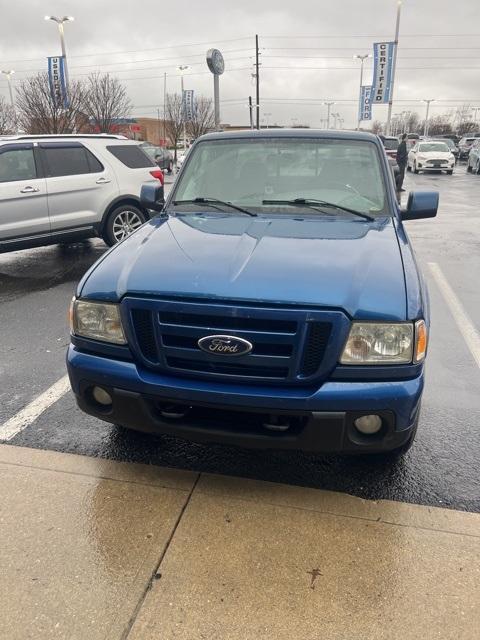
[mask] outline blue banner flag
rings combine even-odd
[[[65,62],[63,56],[59,56],[55,57],[48,57],[48,74],[51,96],[56,107],[68,108],[69,104],[65,75]]]
[[[389,103],[392,94],[393,62],[396,44],[393,42],[385,42],[383,43],[374,43],[374,70],[372,88],[372,95],[371,100],[373,104]]]
[[[359,121],[368,120],[372,120],[371,97],[372,86],[362,86],[361,88],[359,110]]]

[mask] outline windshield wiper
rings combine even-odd
[[[179,200],[173,201],[173,205],[190,204],[194,204],[207,205],[209,204],[214,205],[216,204],[230,207],[231,208],[242,213],[255,217],[257,216],[257,214],[248,210],[233,204],[233,203],[215,198],[207,197],[198,197],[193,199]]]
[[[334,208],[343,211],[350,213],[370,221],[374,221],[375,218],[362,212],[333,203],[322,200],[311,198],[297,198],[292,200],[262,200],[262,204],[266,205],[283,204],[295,206],[305,206],[315,208],[315,205]]]

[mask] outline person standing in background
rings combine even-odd
[[[397,150],[397,162],[400,172],[398,178],[396,182],[397,186],[397,191],[401,192],[406,190],[402,188],[408,159],[408,153],[406,143],[407,134],[403,134],[401,137],[401,141]]]

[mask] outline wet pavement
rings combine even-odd
[[[284,640],[321,637],[390,640],[446,639],[477,640],[479,624],[480,514],[387,501],[366,501],[341,493],[149,466],[119,463],[95,458],[0,444],[0,472],[2,479],[0,566],[0,638],[7,640],[143,640],[173,639]]]
[[[480,480],[478,470],[480,447],[480,370],[428,265],[431,261],[438,264],[476,329],[480,333],[480,296],[478,285],[480,270],[480,177],[466,174],[461,164],[454,175],[407,175],[405,186],[411,190],[440,190],[440,211],[437,219],[407,223],[407,228],[429,285],[432,309],[432,331],[422,415],[416,443],[407,456],[396,463],[335,456],[312,456],[294,452],[252,451],[216,445],[200,445],[166,437],[157,438],[122,431],[84,415],[76,407],[71,394],[63,396],[9,443],[17,445],[155,465],[341,491],[366,498],[385,499],[448,507],[469,511],[480,511]],[[68,336],[66,313],[69,301],[82,274],[107,248],[99,239],[63,248],[57,246],[0,255],[0,423],[6,421],[65,374],[64,357]]]

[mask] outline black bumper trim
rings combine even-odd
[[[270,410],[249,409],[196,403],[191,412],[181,419],[167,419],[161,416],[158,402],[178,404],[178,400],[160,399],[138,393],[115,388],[107,389],[113,397],[113,405],[107,409],[95,404],[89,392],[90,385],[84,381],[76,398],[79,407],[86,413],[107,422],[138,431],[159,435],[164,434],[202,443],[216,443],[258,449],[282,449],[324,453],[372,453],[392,450],[402,445],[410,437],[411,429],[395,432],[395,417],[391,411],[373,412],[381,415],[384,422],[381,432],[376,436],[361,436],[353,426],[353,419],[367,412],[329,412]],[[292,427],[286,431],[270,431],[261,427],[262,417],[271,415],[291,417]]]

